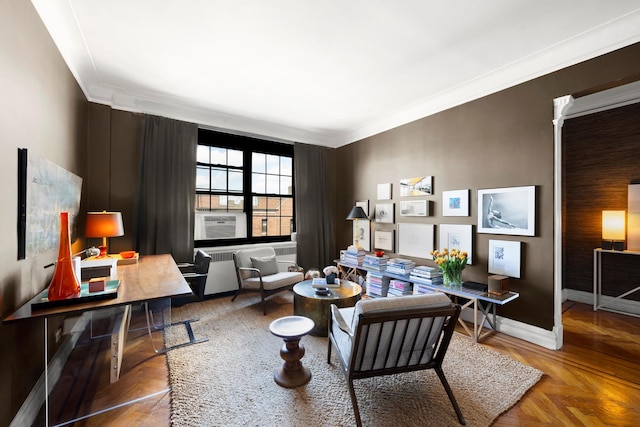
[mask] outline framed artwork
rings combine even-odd
[[[472,225],[464,225],[442,224],[439,227],[439,237],[438,248],[441,250],[445,248],[452,249],[459,249],[468,253],[468,257],[467,264],[471,265],[473,260],[472,255]]]
[[[429,216],[429,206],[426,200],[418,200],[416,201],[400,201],[400,216]]]
[[[359,219],[358,221],[353,221],[353,242],[355,245],[356,237],[357,235],[358,239],[358,244],[363,247],[364,251],[371,251],[370,232],[370,221],[368,220]]]
[[[385,183],[383,184],[378,184],[377,187],[377,199],[380,200],[391,200],[392,198],[392,184],[390,183]]]
[[[492,274],[498,274],[516,278],[520,278],[521,274],[521,250],[522,242],[516,241],[489,240],[488,272]]]
[[[387,231],[375,230],[375,240],[374,245],[375,249],[379,249],[391,252],[395,249],[393,248],[394,244],[394,231]]]
[[[423,176],[417,177],[404,179],[400,180],[400,197],[432,195],[432,176]]]
[[[385,203],[383,204],[377,204],[375,210],[375,221],[381,223],[394,223],[394,203]]]
[[[70,237],[72,242],[76,240],[78,224],[77,220],[81,203],[82,178],[53,163],[30,150],[18,148],[18,259],[28,259],[47,252],[58,249],[60,233],[60,212],[69,212]]]
[[[360,200],[355,202],[355,206],[358,206],[362,208],[367,216],[369,216],[369,201],[367,200]]]
[[[433,259],[431,253],[434,248],[434,224],[408,223],[398,223],[398,253],[403,255],[417,257],[427,259]]]
[[[484,233],[535,236],[535,186],[488,189],[478,190],[478,233]]]
[[[442,191],[442,212],[443,216],[469,216],[469,189],[463,190]]]

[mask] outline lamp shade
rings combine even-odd
[[[368,219],[368,217],[362,208],[362,207],[358,206],[354,206],[350,211],[346,219],[350,220],[359,219]]]
[[[87,216],[85,232],[85,237],[96,238],[115,237],[124,235],[124,230],[121,213],[119,212],[108,212],[105,211],[101,212],[88,212]]]
[[[619,241],[625,241],[625,210],[602,210],[602,240]]]

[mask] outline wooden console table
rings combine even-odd
[[[39,301],[40,294],[35,297],[3,320],[4,324],[38,318],[43,319],[44,329],[44,370],[46,387],[48,390],[48,318],[60,315],[67,316],[97,310],[115,307],[122,307],[123,311],[118,317],[111,339],[112,355],[112,365],[111,382],[117,381],[119,374],[123,356],[124,344],[129,323],[132,304],[168,300],[172,297],[187,295],[192,293],[191,289],[184,278],[171,255],[151,255],[141,257],[136,264],[118,266],[117,271],[118,278],[121,282],[116,298],[85,302],[70,305],[39,309],[33,309],[31,305]],[[45,417],[47,427],[49,422],[48,392],[45,392]]]
[[[463,287],[459,288],[450,288],[438,285],[430,284],[409,277],[409,275],[403,275],[370,269],[361,265],[353,265],[339,260],[335,260],[340,273],[349,280],[357,282],[359,277],[365,278],[368,271],[372,271],[381,274],[386,277],[401,280],[426,287],[434,291],[442,292],[452,297],[457,303],[460,298],[466,300],[466,302],[461,302],[461,308],[463,309],[468,307],[473,309],[473,330],[470,329],[460,316],[458,320],[461,325],[465,330],[476,342],[480,340],[496,328],[496,307],[499,305],[504,305],[518,298],[519,294],[515,292],[511,292],[501,295],[496,295]],[[484,334],[481,333],[484,326],[485,319],[492,328]]]

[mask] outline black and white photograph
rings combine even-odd
[[[371,251],[370,238],[370,221],[361,219],[357,221],[353,221],[353,241],[355,245],[357,236],[357,241],[360,246],[366,251]]]
[[[394,203],[384,203],[382,204],[377,204],[375,208],[375,222],[382,223],[394,223]]]
[[[355,201],[355,206],[357,206],[361,207],[367,216],[369,216],[369,200],[359,200]]]
[[[467,264],[471,265],[473,260],[472,239],[472,225],[462,224],[439,224],[439,238],[438,247],[441,249],[446,248],[450,250],[455,249],[467,252]]]
[[[375,230],[375,238],[374,245],[375,249],[379,249],[391,252],[393,252],[394,248],[394,231],[387,231]]]
[[[521,254],[521,242],[517,241],[489,240],[489,252],[488,273],[503,275],[515,278],[520,278],[521,274],[521,268],[520,264]]]
[[[429,216],[429,205],[427,200],[417,200],[415,201],[400,201],[400,216]]]
[[[422,176],[420,177],[408,178],[400,180],[400,196],[403,197],[417,196],[430,195],[432,194],[432,176]]]
[[[377,184],[377,200],[391,200],[392,198],[392,184],[390,183],[385,183],[381,184]]]
[[[434,232],[435,228],[434,224],[410,223],[398,223],[398,254],[428,259],[433,259],[431,253],[434,248]]]
[[[535,186],[518,187],[487,189],[478,190],[478,232],[482,233],[516,235],[535,236]]]

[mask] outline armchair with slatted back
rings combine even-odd
[[[395,374],[426,369],[434,369],[446,391],[460,423],[464,425],[465,420],[442,370],[442,363],[449,345],[460,311],[460,306],[452,304],[450,299],[443,293],[362,300],[353,307],[339,309],[336,305],[331,305],[327,362],[331,364],[331,350],[334,346],[346,378],[357,426],[362,424],[352,380],[370,377]]]
[[[242,249],[234,252],[233,256],[238,284],[238,290],[231,300],[234,301],[239,294],[247,291],[260,293],[263,312],[266,316],[266,306],[265,299],[274,294],[284,290],[292,290],[294,285],[304,280],[304,276],[301,268],[297,266],[295,262],[277,260],[274,248],[269,246],[246,249]]]

